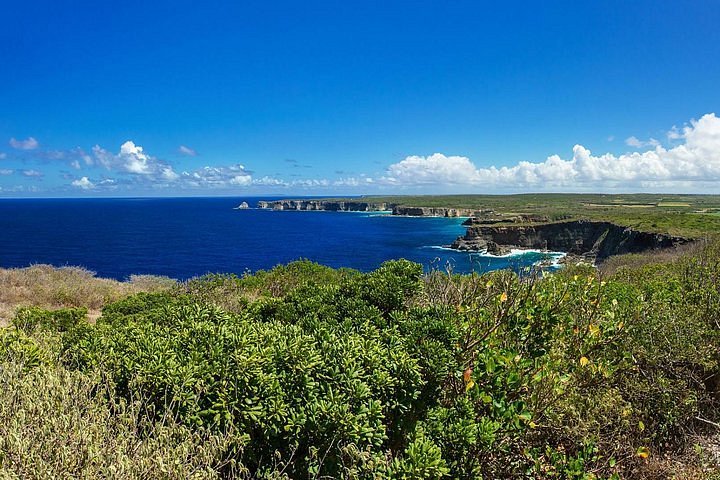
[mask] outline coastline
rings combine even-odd
[[[390,216],[419,218],[440,217],[462,219],[467,231],[446,248],[457,251],[474,252],[498,258],[509,258],[521,251],[525,253],[538,252],[561,252],[566,256],[570,255],[583,258],[594,264],[599,263],[611,256],[672,248],[692,242],[692,238],[631,228],[614,222],[577,218],[561,215],[554,221],[547,216],[534,214],[499,212],[489,208],[466,209],[468,208],[407,206],[385,202],[377,202],[357,200],[319,199],[285,199],[272,201],[258,201],[257,208],[261,210],[286,211],[373,212],[389,212]]]

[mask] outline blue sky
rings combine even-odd
[[[720,5],[715,1],[483,2],[476,1],[340,2],[135,2],[14,2],[3,9],[0,34],[0,196],[201,195],[427,193],[494,193],[540,191],[682,191],[719,193],[720,162],[720,56]]]

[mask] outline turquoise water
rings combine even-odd
[[[244,200],[254,207],[260,198],[237,197],[233,198],[135,198],[111,199],[0,199],[0,267],[21,267],[36,263],[81,266],[97,272],[101,276],[123,279],[132,274],[158,274],[183,279],[211,272],[239,273],[261,269],[303,258],[334,267],[348,267],[366,271],[374,269],[388,259],[404,258],[421,263],[426,270],[451,266],[455,272],[483,271],[510,267],[518,270],[547,258],[548,254],[532,252],[501,257],[462,253],[444,248],[465,231],[461,224],[463,219],[401,217],[375,213],[302,212],[233,209]]]

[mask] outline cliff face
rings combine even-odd
[[[262,201],[258,202],[258,208],[264,209],[283,210],[318,211],[357,211],[361,212],[372,211],[391,211],[392,215],[415,216],[452,217],[457,217],[472,216],[481,213],[477,211],[468,209],[421,207],[411,207],[381,202],[347,201],[309,200],[280,200],[276,201]]]
[[[691,240],[664,234],[644,232],[607,222],[578,220],[572,221],[534,225],[502,226],[474,225],[469,226],[465,235],[458,238],[450,247],[460,250],[478,251],[487,250],[492,253],[501,253],[511,247],[538,249],[567,252],[572,254],[590,256],[600,261],[612,255],[627,253],[636,253],[649,250],[673,247],[689,242]]]
[[[458,208],[428,207],[413,207],[398,205],[393,207],[392,211],[392,215],[415,216],[450,217],[471,217],[482,214],[484,212],[475,210]]]
[[[283,210],[318,211],[357,211],[361,212],[368,211],[384,211],[389,210],[393,207],[385,203],[379,203],[356,201],[335,201],[313,200],[279,200],[277,201],[258,201],[258,208],[264,209]]]

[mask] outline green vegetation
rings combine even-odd
[[[720,232],[720,195],[619,194],[521,194],[517,195],[455,195],[433,196],[370,196],[362,197],[365,202],[383,202],[405,206],[459,208],[470,209],[490,209],[497,213],[513,215],[522,214],[544,216],[550,220],[577,219],[581,218],[608,221],[645,231],[663,233],[696,238],[709,233]]]
[[[573,265],[554,275],[517,274],[507,271],[461,276],[438,271],[424,276],[420,266],[404,260],[389,262],[370,274],[330,269],[302,261],[250,276],[213,275],[108,301],[96,323],[86,322],[84,306],[48,309],[26,306],[17,310],[10,325],[0,332],[0,477],[17,478],[438,478],[718,478],[717,459],[705,445],[717,431],[720,376],[720,244],[697,246],[659,263],[637,256],[617,257],[607,271]]]

